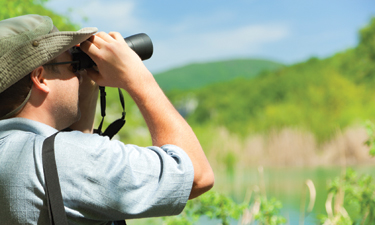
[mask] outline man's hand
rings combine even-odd
[[[97,73],[88,74],[99,86],[118,87],[122,88],[127,91],[138,86],[143,79],[144,76],[148,77],[152,75],[144,65],[142,61],[139,57],[126,43],[120,33],[114,32],[108,33],[100,32],[81,44],[81,49],[92,58],[97,65],[98,71]]]

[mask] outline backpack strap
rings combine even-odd
[[[55,137],[59,133],[57,132],[44,140],[42,150],[42,158],[43,168],[45,179],[45,189],[47,201],[47,205],[50,222],[51,225],[67,225],[67,219],[65,211],[59,182],[57,168],[55,159],[54,148]],[[117,225],[126,225],[125,219],[120,221],[115,221],[114,224]]]
[[[43,168],[45,179],[45,189],[47,201],[47,206],[49,214],[50,222],[53,225],[68,225],[62,197],[61,190],[58,177],[57,169],[55,160],[54,147],[54,141],[57,134],[56,133],[44,140],[43,145],[42,152],[42,156]]]

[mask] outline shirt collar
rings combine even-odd
[[[13,131],[17,130],[34,133],[38,135],[41,135],[46,137],[51,135],[59,131],[54,128],[43,123],[42,123],[32,120],[29,119],[16,117],[17,118],[12,118],[8,119],[0,120],[0,136],[3,132],[7,133],[7,131]]]

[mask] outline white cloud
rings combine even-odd
[[[85,0],[54,0],[47,3],[47,7],[52,8],[53,10],[63,14],[66,14],[69,10],[70,7],[72,11],[69,16],[72,20],[82,24],[87,27],[87,26],[98,27],[99,30],[108,32],[111,31],[122,31],[131,32],[137,28],[140,24],[140,21],[135,17],[134,13],[136,6],[136,1],[132,0],[113,1]],[[88,22],[81,22],[84,17],[88,18]]]
[[[204,45],[210,48],[214,49],[218,49],[219,51],[232,52],[255,53],[262,47],[263,43],[264,44],[277,41],[283,39],[288,36],[289,31],[287,27],[282,25],[274,25],[251,25],[237,28],[229,30],[224,30],[207,34],[199,35]]]
[[[190,14],[185,16],[182,21],[179,22],[175,24],[176,23],[171,22],[171,24],[167,27],[165,28],[172,32],[178,33],[183,32],[190,32],[195,31],[198,29],[212,29],[212,27],[222,26],[222,24],[227,22],[229,20],[233,20],[236,16],[235,12],[227,11],[219,11],[215,12],[209,12],[209,14],[200,15]]]
[[[262,53],[262,48],[267,44],[280,41],[288,37],[290,32],[289,27],[283,24],[260,24],[256,25],[250,25],[231,29],[219,30],[211,32],[180,35],[181,36],[172,37],[167,40],[158,41],[155,45],[155,51],[153,59],[154,63],[149,63],[151,67],[157,70],[164,70],[160,65],[166,65],[165,60],[168,60],[168,66],[175,65],[175,66],[193,62],[214,60],[216,59],[234,57],[247,57],[256,56]]]
[[[129,31],[134,30],[140,23],[134,15],[135,3],[134,1],[92,1],[87,4],[83,9],[84,13],[89,17],[89,23],[94,24],[100,28],[98,29],[109,31],[123,31],[121,30]]]

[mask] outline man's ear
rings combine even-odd
[[[39,67],[32,71],[31,74],[31,79],[33,83],[33,88],[37,88],[36,89],[45,93],[49,93],[50,89],[49,88],[47,79],[45,78],[46,72],[43,66],[39,66]]]

